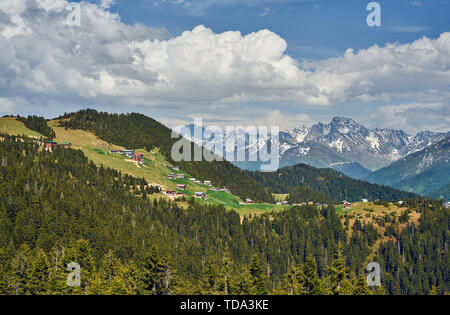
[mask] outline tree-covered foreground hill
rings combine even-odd
[[[332,206],[321,210],[314,207],[298,207],[282,212],[241,219],[235,211],[226,211],[222,206],[207,206],[191,201],[185,206],[163,200],[150,200],[145,180],[124,175],[114,170],[96,166],[79,151],[70,149],[55,149],[53,153],[43,150],[31,139],[0,135],[0,294],[267,294],[362,294],[377,293],[400,294],[448,293],[448,232],[449,212],[437,202],[424,200],[407,200],[410,206],[421,210],[422,218],[419,225],[386,219],[382,223],[389,227],[385,236],[391,241],[382,241],[378,250],[374,247],[382,238],[372,224],[354,224],[352,229],[347,229]],[[370,259],[380,262],[383,272],[383,286],[375,291],[367,288],[364,279],[364,272],[369,256],[374,254]],[[67,286],[67,265],[70,261],[81,265],[81,286]]]

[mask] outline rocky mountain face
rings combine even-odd
[[[421,132],[414,136],[408,134],[401,130],[381,129],[369,129],[349,118],[335,117],[329,124],[319,123],[308,128],[303,126],[290,131],[280,133],[280,141],[282,165],[293,165],[299,162],[307,163],[313,166],[339,168],[346,164],[349,171],[356,171],[356,176],[364,177],[366,172],[361,167],[373,171],[386,166],[410,154],[421,150],[445,138],[449,133],[435,133],[428,131]],[[363,172],[358,172],[355,168],[359,168]]]
[[[421,150],[438,142],[449,136],[450,132],[444,133],[436,133],[429,131],[424,131],[414,135],[410,135],[401,130],[383,129],[369,129],[350,118],[336,117],[329,123],[318,123],[310,127],[300,126],[290,131],[279,133],[279,147],[280,167],[295,165],[301,163],[320,168],[333,168],[340,171],[349,176],[360,179],[365,177],[372,172],[387,166],[396,161]],[[263,149],[267,150],[267,146],[270,141],[270,136],[256,139],[256,135],[246,132],[238,132],[235,138],[240,139],[235,146],[235,152],[239,149],[245,151],[247,157],[258,152]],[[204,134],[201,139],[195,139],[188,137],[198,143],[214,145],[220,140],[217,134],[208,133],[202,128]],[[258,170],[261,165],[260,161],[247,161],[241,162],[232,162],[243,169]],[[189,125],[186,129],[193,135],[194,125]]]

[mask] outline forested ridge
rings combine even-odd
[[[423,294],[448,292],[448,234],[449,210],[443,208],[441,202],[425,200],[407,200],[408,206],[421,209],[423,216],[419,226],[409,225],[402,230],[400,222],[387,221],[389,238],[400,241],[382,242],[374,257],[383,267],[383,287],[375,291],[367,287],[364,280],[364,271],[375,244],[381,237],[372,224],[355,224],[349,232],[332,206],[320,210],[312,206],[294,207],[290,210],[241,219],[235,211],[226,211],[223,207],[202,205],[191,200],[186,209],[164,199],[150,201],[144,180],[121,174],[115,170],[94,165],[78,150],[57,148],[52,152],[43,150],[31,139],[0,135],[0,281],[0,294],[264,294],[268,293],[285,294]],[[70,287],[66,285],[67,272],[66,267],[69,262],[79,262],[82,272],[80,287]]]
[[[265,186],[270,188],[274,193],[286,193],[290,192],[298,186],[303,186],[326,195],[331,199],[338,200],[359,201],[363,198],[373,200],[396,201],[417,197],[415,193],[406,192],[386,186],[366,182],[348,177],[343,174],[332,169],[320,169],[304,164],[298,164],[298,165],[286,167],[270,173],[258,172],[248,172],[249,175]]]
[[[41,134],[51,140],[55,138],[56,136],[55,132],[54,131],[51,127],[49,127],[45,118],[38,116],[31,116],[31,115],[26,118],[18,116],[17,119],[22,122],[23,122],[25,126],[31,130],[39,132]]]
[[[291,204],[296,204],[310,202],[318,203],[335,204],[339,204],[339,200],[333,199],[322,193],[316,191],[309,188],[300,186],[295,186],[291,191],[288,196],[287,201]]]

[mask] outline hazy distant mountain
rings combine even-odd
[[[448,184],[433,192],[429,194],[428,193],[428,197],[435,199],[444,199],[444,201],[450,201],[450,183],[448,183]]]
[[[340,163],[336,163],[331,165],[331,169],[332,168],[349,176],[356,179],[362,179],[367,176],[371,173],[371,171],[365,168],[358,163],[356,162],[344,162]]]
[[[387,167],[381,169],[364,178],[370,182],[391,186],[397,188],[422,194],[428,194],[434,192],[448,184],[450,181],[450,136],[436,143],[431,145],[420,151],[411,154],[398,160]]]

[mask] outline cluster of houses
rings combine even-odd
[[[172,190],[166,190],[165,195],[172,198],[179,198],[185,196],[185,193],[183,192],[179,192]],[[194,196],[195,198],[207,200],[206,195],[204,192],[195,192]],[[186,189],[186,185],[177,185],[177,189],[180,190],[184,191]]]
[[[202,181],[195,178],[189,178],[189,182],[190,181],[196,184],[208,186],[208,191],[218,191],[223,192],[230,193],[229,189],[225,188],[220,189],[212,186],[212,182],[210,180],[206,180]],[[168,179],[171,180],[184,179],[185,175],[181,173],[172,172],[168,175]],[[168,196],[173,198],[177,198],[185,195],[184,193],[168,190],[164,193]],[[206,193],[202,192],[195,192],[194,197],[197,198],[206,200]],[[177,184],[177,190],[182,190],[182,191],[186,190],[186,184]],[[170,169],[174,171],[179,171],[179,167],[175,166],[171,166]],[[254,203],[249,198],[245,204]],[[169,167],[167,163],[163,163],[163,167]]]
[[[215,187],[211,187],[207,190],[212,191],[221,192],[230,193],[229,189],[225,188],[220,189]]]
[[[345,211],[346,210],[350,210],[351,208],[352,203],[351,205],[351,203],[345,200],[343,201],[342,202],[344,206]]]
[[[181,173],[175,173],[173,172],[168,175],[168,179],[173,180],[180,179],[184,179],[185,177],[185,175]],[[179,167],[175,166],[172,166],[171,169],[175,171],[179,171]],[[163,163],[163,166],[167,166],[167,164],[165,163]]]
[[[53,141],[42,141],[44,142],[39,141],[39,144],[44,146],[45,149],[50,150],[57,148],[58,146],[60,147],[67,148],[71,148],[72,146],[72,144],[68,142],[62,142],[58,144],[57,142]]]
[[[117,154],[129,157],[131,159],[139,164],[143,164],[143,160],[144,156],[142,153],[135,153],[135,151],[133,150],[112,150],[108,153],[113,154]]]
[[[303,206],[307,205],[310,206],[314,206],[314,205],[319,208],[324,208],[328,207],[328,204],[315,203],[311,201],[308,202],[296,203],[293,204],[293,206]],[[282,205],[287,205],[287,203],[285,202],[283,202]]]
[[[185,196],[185,192],[179,192],[171,190],[168,190],[164,193],[168,196],[172,198],[177,198]],[[168,175],[168,179],[173,180],[180,179],[184,179],[185,175],[182,173],[177,173],[173,172]],[[211,181],[206,180],[203,183],[199,180],[194,179],[196,178],[189,178],[189,180],[195,183],[199,184],[203,184],[207,186],[211,186]],[[194,197],[197,198],[206,200],[206,194],[203,192],[195,192]],[[177,184],[176,189],[179,191],[185,191],[186,189],[186,184]],[[174,166],[170,167],[173,171],[178,171],[180,170],[178,166]],[[167,163],[163,163],[163,166],[167,167]]]
[[[212,186],[211,181],[207,180],[203,181],[203,182],[200,180],[198,180],[194,178],[189,178],[189,180],[197,184],[202,184],[208,186]]]
[[[185,193],[181,192],[179,192],[172,190],[167,190],[165,193],[168,197],[177,198],[185,196]],[[194,197],[206,200],[206,194],[203,192],[195,192]],[[182,188],[178,188],[178,186],[177,185],[177,189],[180,189]]]

